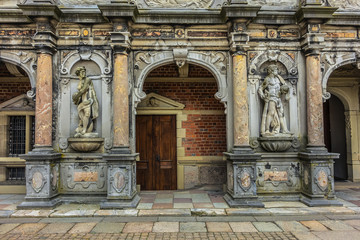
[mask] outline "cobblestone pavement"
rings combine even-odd
[[[0,239],[32,239],[99,239],[103,240],[112,239],[267,239],[298,239],[302,240],[321,239],[327,240],[347,238],[353,240],[360,239],[360,183],[340,183],[336,184],[338,200],[345,206],[339,207],[308,207],[299,202],[265,202],[265,208],[229,208],[223,200],[221,193],[194,190],[190,191],[154,192],[142,192],[142,201],[136,209],[118,210],[101,210],[97,204],[63,204],[54,209],[46,210],[16,210],[16,205],[24,200],[24,195],[8,195],[0,194]]]

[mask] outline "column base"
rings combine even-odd
[[[304,203],[305,204],[310,207],[314,207],[331,206],[343,206],[343,204],[336,200],[330,200],[323,198],[310,198],[303,196],[300,198],[300,202]]]
[[[17,209],[32,209],[36,208],[47,209],[51,209],[61,204],[61,200],[57,197],[56,197],[52,199],[41,199],[35,200],[37,199],[32,199],[26,200],[19,205],[18,204]]]
[[[257,197],[251,198],[234,198],[229,194],[227,194],[223,197],[224,199],[230,207],[235,208],[241,207],[242,208],[253,208],[251,207],[259,208],[263,208],[265,207],[263,203],[261,201],[257,200]]]
[[[105,201],[100,203],[100,208],[103,209],[117,209],[132,208],[136,208],[139,203],[141,198],[140,197],[137,193],[133,198],[134,199],[124,200],[126,199],[109,200],[109,199]]]
[[[129,147],[127,146],[118,146],[120,147],[115,147],[110,150],[110,154],[116,154],[114,155],[121,154],[131,154],[131,151]]]

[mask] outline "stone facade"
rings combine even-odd
[[[338,155],[327,150],[325,146],[323,103],[334,94],[344,103],[347,149],[346,164],[349,180],[360,181],[359,113],[358,90],[359,78],[356,72],[360,67],[360,34],[358,15],[360,7],[356,1],[286,0],[279,1],[267,0],[170,0],[90,0],[81,2],[69,0],[23,0],[17,5],[12,1],[1,2],[0,61],[17,66],[28,77],[27,84],[17,89],[19,94],[29,89],[28,95],[36,99],[35,145],[33,150],[21,156],[26,162],[26,200],[20,207],[49,207],[64,201],[86,201],[80,194],[91,194],[89,201],[102,201],[101,208],[122,208],[135,206],[139,201],[136,185],[136,162],[138,158],[136,142],[136,115],[176,115],[176,143],[177,189],[214,186],[226,189],[225,198],[231,206],[263,206],[262,201],[281,199],[300,200],[309,205],[337,205],[334,189],[334,164]],[[71,146],[70,141],[78,124],[77,107],[72,102],[72,95],[79,90],[75,69],[84,66],[93,84],[99,101],[99,116],[94,123],[100,142],[99,149],[86,153]],[[289,131],[287,135],[275,133],[270,137],[261,135],[261,123],[269,104],[261,99],[258,92],[268,74],[269,66],[276,66],[282,88],[274,91],[278,95],[265,98],[279,112]],[[273,125],[280,120],[274,116]],[[264,88],[264,94],[272,95]]]

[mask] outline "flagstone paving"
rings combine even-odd
[[[120,210],[101,210],[98,204],[63,204],[53,209],[45,209],[15,210],[15,206],[23,201],[24,195],[0,195],[0,240],[21,239],[99,239],[103,240],[112,239],[254,239],[303,239],[307,240],[316,239],[340,239],[345,237],[349,239],[360,239],[360,207],[356,201],[360,201],[360,184],[351,183],[347,185],[340,183],[337,187],[337,191],[344,199],[338,199],[345,205],[341,207],[309,207],[299,202],[285,202],[281,201],[265,202],[265,208],[230,208],[222,198],[223,192],[208,192],[200,190],[178,191],[149,191],[141,192],[141,201],[137,208]]]

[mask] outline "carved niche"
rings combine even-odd
[[[61,104],[59,118],[60,129],[59,136],[59,147],[64,151],[69,149],[68,139],[75,130],[77,122],[73,116],[75,117],[71,97],[78,78],[75,73],[75,68],[85,66],[87,70],[87,75],[94,83],[100,106],[101,111],[96,126],[99,136],[105,137],[104,146],[105,149],[109,149],[112,147],[111,132],[111,128],[110,124],[103,124],[103,121],[107,120],[111,113],[111,94],[112,72],[112,54],[111,50],[96,50],[89,48],[81,48],[78,50],[62,50],[60,53],[60,80],[61,84],[59,86],[61,99],[60,104]],[[69,116],[70,118],[70,125],[69,122]]]
[[[211,72],[214,76],[217,82],[218,87],[218,91],[214,96],[226,106],[228,99],[227,83],[226,79],[227,53],[218,51],[189,51],[185,49],[182,52],[177,49],[173,51],[163,51],[159,52],[149,51],[148,52],[140,51],[134,53],[134,76],[135,82],[133,92],[134,90],[134,98],[135,108],[146,96],[143,87],[146,77],[152,70],[160,66],[172,63],[177,62],[178,66],[186,62],[202,66]]]

